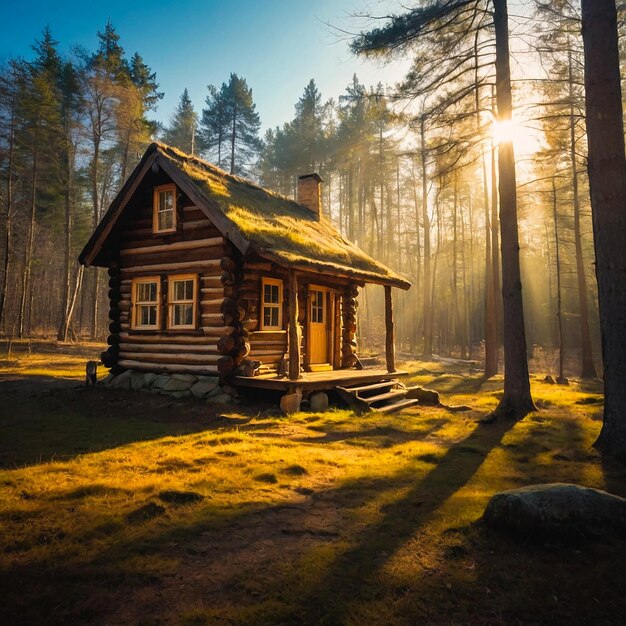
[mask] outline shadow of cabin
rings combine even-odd
[[[357,293],[366,283],[381,284],[385,291],[386,331],[386,369],[371,375],[383,381],[405,373],[395,371],[392,288],[409,289],[410,283],[345,239],[320,212],[320,176],[312,173],[299,178],[298,203],[269,191],[168,146],[156,142],[150,146],[97,227],[78,259],[86,266],[108,267],[110,308],[109,348],[100,358],[115,375],[128,368],[144,372],[219,376],[222,384],[266,387],[267,379],[284,392],[310,392],[310,374],[329,373],[320,389],[334,389],[335,373],[345,386],[352,372],[361,381],[356,339]]]

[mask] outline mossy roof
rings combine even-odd
[[[200,197],[193,198],[214,220],[216,226],[229,234],[235,245],[242,241],[251,251],[280,265],[350,277],[369,282],[388,284],[406,289],[410,288],[410,283],[342,237],[326,218],[318,216],[304,206],[290,199],[265,189],[243,178],[229,174],[203,160],[161,143],[152,143],[146,154],[157,153],[157,161],[177,183],[190,181]],[[171,164],[184,176],[184,181],[172,171]]]

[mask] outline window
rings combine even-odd
[[[168,184],[159,186],[154,188],[153,207],[153,233],[170,232],[176,232],[176,188],[174,184]]]
[[[311,299],[311,322],[318,323],[324,323],[324,302],[325,292],[321,291],[310,291]]]
[[[132,316],[131,325],[133,329],[145,329],[158,330],[160,327],[160,277],[133,278],[132,289]]]
[[[262,322],[261,326],[262,330],[278,330],[282,329],[282,321],[283,281],[276,279],[262,278]]]
[[[180,275],[178,276],[169,276],[168,281],[168,328],[173,329],[196,329],[197,305],[197,285],[198,281],[196,275]]]

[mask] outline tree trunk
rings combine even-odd
[[[590,335],[586,277],[585,272],[582,245],[578,175],[575,146],[575,122],[573,96],[573,78],[571,50],[568,55],[568,71],[570,110],[569,114],[570,136],[570,155],[572,172],[574,221],[574,237],[580,321],[582,364],[581,378],[596,378],[597,374],[594,362]]]
[[[557,283],[557,310],[556,314],[558,330],[559,344],[559,370],[557,382],[561,383],[565,382],[564,369],[564,352],[565,354],[563,323],[562,306],[561,266],[560,261],[560,245],[558,224],[557,197],[555,178],[553,176],[552,182],[553,216],[555,240],[556,281]]]
[[[498,151],[500,210],[502,249],[502,280],[505,376],[504,383],[504,394],[494,413],[494,417],[504,416],[519,419],[535,409],[530,391],[519,257],[519,247],[517,213],[515,161],[513,144],[509,141],[500,143]],[[496,47],[496,91],[499,122],[512,119],[512,102],[510,77],[507,0],[493,0]]]
[[[426,160],[425,129],[425,120],[423,114],[420,121],[421,152],[422,196],[422,220],[424,235],[424,262],[423,285],[423,345],[422,356],[426,359],[432,358],[432,318],[431,295],[431,259],[430,236],[430,223],[428,213],[428,194]]]
[[[237,106],[236,99],[234,99],[233,104],[232,130],[231,141],[231,161],[230,174],[236,174],[235,161],[236,130],[237,114]]]
[[[65,201],[65,220],[63,291],[61,307],[61,319],[57,334],[58,341],[67,341],[67,330],[69,326],[68,314],[70,295],[70,269],[72,218],[72,202],[73,166],[71,138],[69,135],[69,129],[66,129],[66,178]]]
[[[7,192],[5,222],[5,241],[3,261],[3,267],[2,290],[0,294],[0,328],[2,328],[5,320],[5,312],[11,256],[13,205],[13,174],[15,134],[15,102],[12,98],[11,105],[11,118],[9,135],[9,139],[7,173]]]
[[[37,126],[34,140],[33,155],[31,195],[30,212],[30,217],[26,244],[24,252],[24,262],[22,280],[22,289],[18,319],[18,335],[20,339],[24,336],[26,313],[26,305],[28,300],[31,283],[32,258],[33,254],[35,229],[36,225],[36,197],[38,166],[39,147],[38,143],[39,139],[39,117],[36,121]]]
[[[100,215],[98,185],[99,161],[100,142],[99,131],[94,129],[93,138],[94,152],[91,167],[91,191],[93,207],[93,228],[96,229],[98,225]],[[93,341],[97,338],[98,330],[98,305],[99,283],[99,274],[98,267],[93,267],[93,279],[91,297],[91,310],[90,337]]]
[[[626,271],[626,162],[621,92],[616,9],[614,0],[582,0],[582,28],[584,48],[587,131],[589,147],[588,166],[591,198],[603,359],[605,404],[602,430],[595,444],[603,453],[626,458],[626,309],[626,290],[623,285]]]

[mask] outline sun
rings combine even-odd
[[[509,120],[493,121],[491,133],[494,144],[498,145],[511,142],[514,144],[516,154],[527,156],[535,153],[540,150],[540,139],[534,129],[525,126],[515,119]]]

